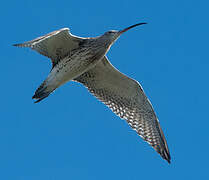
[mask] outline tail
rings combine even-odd
[[[34,97],[33,95],[32,99],[36,99],[35,103],[37,103],[44,99],[50,95],[50,93],[54,91],[54,89],[48,87],[47,84],[46,79],[39,87],[35,92]]]

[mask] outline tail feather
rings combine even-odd
[[[32,99],[36,99],[38,100],[34,102],[37,103],[49,96],[50,94],[53,90],[50,90],[47,86],[45,80],[35,92],[34,97],[33,95]]]

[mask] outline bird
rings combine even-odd
[[[74,81],[83,84],[88,90],[92,94],[107,106],[117,115],[122,119],[125,119],[132,129],[135,130],[140,137],[153,147],[156,152],[160,154],[169,164],[171,160],[170,154],[166,140],[160,125],[159,121],[149,100],[145,94],[139,82],[127,76],[119,71],[111,64],[106,55],[110,48],[119,37],[125,32],[137,26],[148,24],[144,22],[142,23],[138,23],[121,30],[111,30],[106,32],[100,36],[94,37],[80,37],[71,34],[69,28],[63,28],[37,38],[33,40],[18,44],[14,44],[14,46],[21,47],[28,47],[51,59],[52,64],[52,68],[48,76],[39,87],[32,98],[36,100],[35,103],[39,102],[46,98],[57,88],[69,81]]]

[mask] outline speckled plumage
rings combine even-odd
[[[135,25],[120,31],[107,31],[104,35],[94,38],[83,38],[75,36],[69,33],[69,29],[65,28],[48,34],[31,41],[26,42],[22,44],[17,44],[14,46],[29,47],[50,58],[52,62],[52,69],[49,75],[46,79],[36,91],[33,97],[38,102],[45,98],[57,88],[68,81],[73,80],[82,84],[87,87],[90,92],[105,104],[116,114],[123,119],[125,119],[132,128],[160,154],[165,159],[170,163],[170,155],[166,141],[158,120],[155,114],[152,106],[139,83],[121,73],[112,66],[105,55],[116,39],[124,32],[131,28],[137,26]],[[140,25],[145,23],[140,23]]]
[[[169,160],[170,158],[168,147],[164,136],[157,118],[152,107],[152,106],[144,93],[142,88],[139,83],[121,73],[112,66],[107,59],[105,56],[96,66],[87,72],[86,72],[79,77],[74,80],[78,81],[88,88],[89,91],[111,109],[115,113],[121,118],[126,120],[131,127],[146,141],[165,159]]]

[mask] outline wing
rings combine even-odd
[[[57,64],[57,62],[65,56],[72,50],[80,46],[78,45],[86,38],[82,38],[75,36],[74,36],[70,33],[69,32],[69,28],[65,28],[55,31],[52,32],[46,35],[42,36],[30,41],[19,44],[14,44],[14,46],[23,47],[29,47],[34,50],[47,57],[51,58],[53,66]]]
[[[126,120],[131,127],[146,141],[165,159],[170,163],[170,156],[167,144],[163,133],[158,120],[155,114],[151,104],[144,93],[139,83],[132,79],[124,75],[112,66],[105,56],[94,68],[83,74],[79,77],[74,80],[79,82],[86,86],[90,92],[94,95],[111,109],[115,113],[120,117]]]

